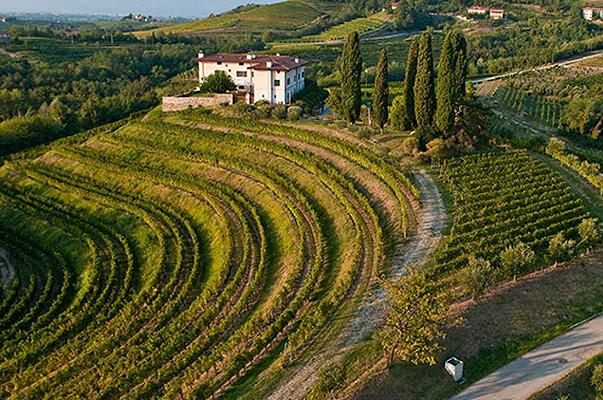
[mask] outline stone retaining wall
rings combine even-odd
[[[171,112],[194,108],[204,107],[208,107],[223,104],[225,103],[231,105],[234,103],[234,98],[233,94],[216,94],[205,97],[162,97],[162,108],[163,112]]]

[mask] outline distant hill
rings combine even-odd
[[[294,31],[310,23],[319,17],[335,11],[343,5],[339,2],[316,0],[290,0],[284,2],[250,8],[244,8],[240,11],[228,12],[213,17],[167,26],[145,31],[134,32],[135,36],[142,37],[149,36],[153,34],[191,34],[199,32],[218,31],[261,32],[267,30]]]

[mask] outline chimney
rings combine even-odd
[[[298,64],[299,62],[299,58],[295,58],[295,63]]]
[[[252,60],[254,58],[253,54],[247,54],[246,59],[248,60]]]
[[[266,64],[267,68],[270,68],[268,69],[272,68],[272,61],[270,60],[271,61],[266,61]]]
[[[276,53],[276,56],[279,57],[280,57],[280,53]]]
[[[203,50],[199,50],[198,57],[200,58],[204,58],[204,52]]]

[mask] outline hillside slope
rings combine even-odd
[[[267,29],[276,30],[295,30],[311,22],[319,17],[337,9],[337,3],[314,0],[290,0],[282,2],[261,6],[236,12],[228,12],[213,17],[157,28],[152,30],[135,32],[135,36],[142,37],[149,36],[153,34],[189,34],[207,31],[220,30],[230,30],[242,32],[260,32]]]

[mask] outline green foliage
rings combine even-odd
[[[224,71],[217,71],[206,77],[200,87],[202,93],[224,93],[228,91],[232,91],[236,89],[236,86],[234,82],[231,77],[227,75]]]
[[[546,149],[546,153],[568,167],[574,170],[596,188],[603,194],[603,174],[600,170],[600,165],[597,163],[581,160],[577,156],[566,151],[565,143],[563,140],[556,138],[551,138]]]
[[[389,294],[390,303],[385,325],[380,334],[380,338],[384,352],[390,363],[395,359],[417,365],[425,364],[434,366],[436,357],[443,350],[441,340],[445,335],[444,328],[449,321],[447,314],[447,310],[451,300],[450,292],[437,284],[422,273],[414,272],[394,283],[383,282]]]
[[[571,100],[563,110],[559,121],[561,127],[569,131],[573,131],[582,135],[586,135],[596,139],[600,136],[600,128],[603,123],[603,98],[596,95],[594,91],[592,96],[578,97]],[[603,85],[598,85],[598,94],[603,90]],[[594,129],[599,123],[599,130]]]
[[[588,218],[583,220],[578,227],[578,231],[581,239],[581,244],[587,246],[592,246],[600,241],[601,237],[601,233],[596,219],[592,218]]]
[[[61,123],[51,118],[35,115],[30,116],[16,117],[0,123],[0,155],[8,154],[22,149],[51,141],[65,134]]]
[[[405,72],[405,76],[402,95],[394,100],[394,107],[392,119],[393,126],[398,129],[410,129],[416,126],[416,122],[414,96],[414,90],[417,68],[418,46],[418,41],[415,37],[412,41],[409,48],[406,63]]]
[[[432,126],[435,111],[436,107],[432,49],[431,32],[424,32],[420,38],[417,59],[417,69],[414,90],[414,102],[416,119],[418,127],[428,127]]]
[[[489,287],[493,281],[494,271],[490,261],[472,255],[468,257],[468,262],[466,276],[466,286],[469,293],[473,299],[480,297]]]
[[[417,153],[419,149],[419,140],[415,137],[409,137],[405,139],[404,140],[401,146],[404,153],[408,155],[413,155]]]
[[[596,394],[597,396],[597,400],[602,399],[603,399],[603,364],[598,364],[593,370],[591,378],[591,383],[595,389]]]
[[[302,107],[296,106],[289,106],[287,110],[287,118],[291,121],[298,121],[303,115],[303,111]]]
[[[435,124],[438,130],[446,137],[450,137],[454,134],[455,117],[455,113],[458,85],[456,81],[455,66],[456,68],[456,54],[454,46],[452,42],[452,32],[449,31],[446,35],[444,40],[437,70],[437,81],[436,90],[437,108],[435,116]]]
[[[515,280],[517,276],[529,271],[530,271],[534,263],[535,252],[527,245],[521,242],[513,246],[510,246],[501,252],[500,257],[500,263],[503,273],[508,277],[512,276]]]
[[[382,50],[379,58],[379,62],[377,66],[376,75],[372,97],[372,110],[373,108],[372,118],[375,123],[382,131],[389,119],[388,112],[388,100],[389,96],[388,77],[388,60],[386,50]]]
[[[431,159],[435,161],[439,161],[443,159],[448,158],[454,155],[455,148],[454,147],[449,140],[446,140],[441,138],[437,138],[432,140],[426,144],[427,154]]]
[[[548,250],[550,238],[560,233],[565,237],[576,239],[578,226],[582,220],[590,217],[583,205],[563,179],[525,150],[500,153],[486,153],[444,160],[439,167],[441,179],[446,183],[455,200],[455,222],[451,234],[436,256],[436,270],[440,273],[449,273],[459,270],[467,265],[467,252],[490,262],[499,270],[500,254],[522,242],[526,251],[519,254],[528,253],[527,246],[534,252],[534,260],[530,268],[549,265]],[[521,266],[522,272],[530,272],[529,265]]]
[[[360,45],[358,33],[354,32],[349,35],[343,49],[341,57],[339,61],[339,68],[338,73],[340,81],[341,87],[339,95],[334,95],[335,99],[331,101],[331,104],[340,104],[335,110],[339,110],[348,122],[353,123],[359,118],[361,102],[361,91],[362,57],[360,51]]]
[[[575,250],[576,244],[575,240],[570,239],[566,240],[562,231],[553,236],[549,242],[548,252],[553,262],[557,262],[564,261],[570,258],[573,254]]]

